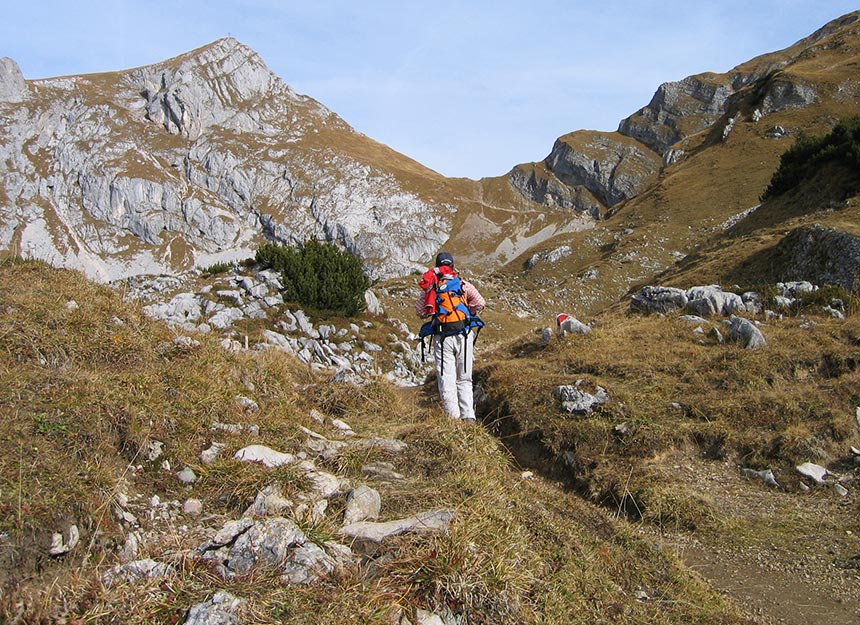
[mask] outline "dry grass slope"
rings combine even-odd
[[[742,623],[747,621],[672,558],[636,536],[631,527],[543,479],[522,480],[505,449],[483,428],[463,427],[446,419],[421,396],[378,383],[359,389],[326,381],[277,353],[227,355],[203,335],[198,348],[181,348],[171,330],[142,316],[139,309],[108,288],[87,283],[77,274],[31,262],[7,261],[0,265],[0,445],[0,497],[3,551],[0,612],[6,622],[125,623],[181,623],[187,610],[221,587],[248,601],[243,623],[389,623],[395,610],[446,606],[469,615],[469,623]],[[371,483],[382,492],[385,519],[432,507],[454,508],[457,517],[448,534],[394,539],[356,568],[307,587],[284,586],[274,574],[261,569],[227,582],[187,553],[199,543],[182,544],[240,514],[261,488],[276,481],[288,496],[301,486],[301,477],[289,468],[269,470],[231,460],[234,450],[254,440],[292,453],[301,450],[300,425],[315,427],[309,415],[311,407],[348,421],[357,431],[399,438],[409,445],[405,456],[390,456],[381,451],[353,451],[323,466],[357,483],[366,480],[359,467],[370,460],[390,460],[407,479],[401,483]],[[200,519],[182,518],[182,527],[140,515],[142,524],[159,528],[163,540],[147,544],[142,555],[173,563],[179,572],[168,579],[132,585],[102,586],[99,575],[115,562],[126,531],[113,512],[120,493],[169,499],[200,498],[206,512]],[[228,448],[216,463],[202,466],[196,458],[209,441],[213,422],[260,424],[259,438],[244,433],[228,439]],[[73,523],[81,529],[81,545],[66,556],[48,556],[49,536]],[[306,533],[318,539],[335,536],[343,500],[337,500],[325,521],[301,526]],[[236,395],[252,393],[261,409],[250,418],[232,401]],[[189,465],[200,477],[191,492],[179,484],[173,471]],[[154,463],[146,459],[149,440],[165,441],[165,456]],[[173,470],[160,467],[165,458]]]
[[[848,443],[858,436],[853,410],[860,404],[858,363],[860,359],[860,323],[855,315],[843,321],[815,314],[765,322],[762,329],[769,343],[765,349],[748,350],[693,333],[694,326],[675,317],[644,317],[615,310],[599,316],[594,332],[587,336],[555,341],[546,347],[537,346],[537,338],[525,338],[485,368],[486,390],[494,399],[489,412],[516,449],[518,439],[539,443],[549,467],[584,488],[597,501],[620,507],[623,497],[632,498],[639,513],[649,520],[697,528],[714,515],[696,505],[664,504],[660,496],[671,487],[662,480],[655,481],[648,469],[649,461],[681,448],[692,446],[702,455],[757,469],[773,468],[783,486],[796,488],[798,481],[792,467],[807,461],[837,462],[846,456]],[[564,413],[552,390],[581,379],[585,388],[604,387],[612,400],[585,416]],[[622,435],[614,429],[625,422],[631,431]],[[570,451],[567,464],[558,464],[558,456]]]

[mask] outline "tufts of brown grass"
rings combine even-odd
[[[768,346],[752,351],[693,332],[694,326],[672,315],[643,317],[617,311],[604,314],[592,334],[556,340],[544,348],[536,345],[537,338],[527,338],[499,356],[483,371],[485,390],[491,398],[484,410],[517,458],[564,481],[620,514],[690,529],[710,527],[716,515],[706,498],[693,491],[682,493],[660,469],[663,457],[691,447],[700,456],[758,469],[772,468],[781,483],[790,488],[798,484],[792,467],[808,460],[825,464],[839,461],[849,438],[855,434],[854,409],[860,401],[857,391],[860,323],[855,316],[842,321],[814,314],[762,322]],[[552,395],[556,386],[579,382],[586,391],[601,385],[612,399],[587,415],[566,414]],[[719,319],[709,323],[719,328]]]
[[[400,612],[414,621],[417,609],[449,610],[477,624],[660,623],[742,623],[736,612],[670,557],[643,543],[622,523],[548,481],[520,477],[507,450],[482,427],[450,421],[436,407],[426,408],[418,394],[378,382],[362,387],[331,383],[277,353],[227,354],[207,336],[194,336],[200,346],[182,347],[171,330],[148,319],[108,288],[87,284],[78,274],[28,262],[0,264],[0,452],[0,497],[3,539],[0,616],[8,621],[131,624],[181,622],[189,608],[222,588],[245,601],[242,618],[249,622],[388,624]],[[331,432],[311,418],[311,410],[348,422],[360,437],[382,436],[403,440],[408,448],[398,455],[380,448],[355,448],[333,461],[316,460],[321,467],[382,492],[384,519],[400,518],[423,510],[450,509],[456,515],[448,534],[401,536],[366,554],[358,565],[306,587],[285,586],[274,572],[260,569],[227,581],[192,554],[199,541],[227,519],[236,519],[263,487],[275,483],[290,497],[304,488],[303,477],[290,467],[272,470],[231,460],[234,450],[252,441],[295,453],[303,449],[301,426]],[[141,555],[172,565],[175,573],[158,581],[104,586],[100,575],[114,563],[127,531],[114,516],[123,494],[166,499],[200,498],[207,513],[202,519],[160,524],[159,540],[147,542]],[[210,429],[213,423],[259,424],[259,437],[244,433],[220,437],[228,447],[215,463],[202,466],[197,455],[215,438]],[[299,524],[315,541],[337,539],[344,496],[333,497],[324,520]],[[65,557],[47,556],[51,533],[64,531],[74,522],[82,532],[82,544]],[[371,461],[390,462],[403,480],[380,480],[364,475],[360,467]],[[612,372],[625,376],[638,375],[633,353],[616,369],[600,363],[588,374],[597,381]],[[509,379],[536,399],[552,376],[546,367],[537,378]],[[545,354],[547,364],[566,360],[569,374],[586,362],[558,345]],[[190,490],[180,485],[173,472],[185,465],[194,469],[199,479]],[[253,397],[260,409],[250,415],[233,400],[238,394]],[[164,456],[150,460],[151,441],[164,442]],[[595,430],[612,421],[609,413],[595,417]],[[146,517],[143,506],[141,524],[160,522]],[[557,434],[570,436],[559,421]],[[526,359],[512,358],[512,368]],[[495,364],[496,376],[507,369]]]

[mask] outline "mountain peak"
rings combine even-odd
[[[208,126],[229,124],[230,118],[235,121],[236,130],[246,130],[255,125],[250,111],[269,96],[281,95],[293,101],[299,97],[268,68],[262,58],[254,50],[231,37],[226,37],[167,61],[138,69],[132,75],[132,80],[140,84],[147,100],[147,118],[161,124],[171,133],[197,138]]]
[[[265,67],[265,63],[257,52],[250,47],[242,43],[233,37],[224,37],[191,51],[185,53],[161,63],[163,65],[180,64],[190,62],[196,64],[219,63],[228,63],[225,67],[229,67],[229,63],[241,63],[251,62]]]
[[[0,58],[0,102],[21,102],[27,91],[27,87],[20,69],[15,61],[7,57]]]

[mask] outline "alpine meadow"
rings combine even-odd
[[[258,54],[231,36],[156,64],[113,72],[27,80],[13,59],[0,59],[0,622],[9,623],[432,625],[749,625],[854,624],[860,617],[860,12],[853,11],[786,48],[744,62],[726,73],[702,73],[659,85],[651,101],[608,132],[575,130],[558,138],[543,161],[514,164],[506,175],[478,180],[448,178],[356,131],[339,116],[272,73]],[[419,278],[442,249],[486,299],[482,329],[474,345],[475,424],[442,413],[432,355],[423,353],[415,310]]]

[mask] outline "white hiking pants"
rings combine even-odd
[[[472,378],[474,338],[474,333],[470,331],[467,335],[460,334],[443,338],[439,336],[434,336],[433,344],[438,388],[443,408],[446,414],[455,419],[475,419]]]

